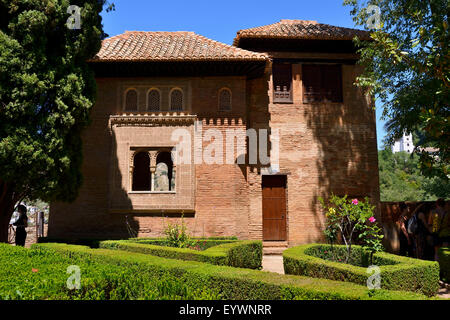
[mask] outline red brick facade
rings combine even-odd
[[[201,148],[194,140],[194,132],[199,130],[198,120],[202,122],[203,140],[208,129],[218,129],[225,139],[228,129],[235,129],[238,137],[234,142],[248,148],[245,129],[270,129],[272,134],[279,130],[279,174],[287,176],[286,193],[286,239],[290,245],[321,240],[324,220],[318,204],[318,196],[325,197],[331,193],[354,196],[369,196],[375,204],[379,199],[375,117],[370,98],[353,85],[360,68],[354,63],[355,53],[312,53],[284,51],[280,53],[271,52],[264,73],[257,76],[233,75],[146,77],[97,77],[98,93],[97,102],[92,111],[92,123],[84,133],[83,168],[84,182],[75,203],[51,203],[48,236],[64,238],[98,238],[129,237],[129,228],[137,231],[139,236],[151,237],[160,236],[167,221],[179,220],[182,214],[193,236],[236,236],[240,238],[263,239],[262,175],[269,174],[267,166],[237,163],[240,155],[236,153],[234,164],[195,163],[195,149],[207,149],[211,142],[203,141]],[[175,170],[175,192],[143,193],[132,192],[130,188],[130,170],[134,148],[147,148],[151,156],[161,148],[172,148],[176,143],[170,138],[176,129],[185,129],[192,134],[192,163],[176,165]],[[303,103],[302,65],[307,58],[341,65],[343,102]],[[274,59],[290,59],[292,71],[292,103],[277,104],[273,102],[272,63]],[[153,86],[161,89],[161,112],[151,113],[146,110],[146,94]],[[172,112],[168,110],[170,89],[182,87],[185,106],[183,112]],[[133,113],[124,113],[124,94],[128,88],[135,88],[138,94],[138,110]],[[220,111],[218,105],[220,88],[228,88],[232,95],[230,111]],[[226,152],[224,143],[223,159],[225,163]]]

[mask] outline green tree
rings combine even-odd
[[[89,122],[89,111],[94,101],[96,89],[94,76],[86,61],[97,53],[105,36],[103,32],[100,13],[106,4],[104,0],[0,0],[0,242],[7,242],[7,228],[16,204],[23,198],[33,199],[70,201],[75,198],[82,179],[80,168],[82,159],[80,133]],[[75,24],[69,29],[67,22],[75,11],[67,12],[70,5],[77,5],[80,9],[80,29]]]
[[[368,27],[367,21],[373,21],[374,11],[367,10],[369,5],[378,6],[381,10],[381,27],[371,32],[372,41],[362,43],[356,40],[362,46],[360,50],[361,56],[360,63],[365,66],[365,72],[356,80],[359,86],[369,88],[371,93],[383,103],[383,116],[387,121],[387,140],[392,143],[406,132],[418,131],[423,133],[418,141],[418,147],[414,152],[418,155],[421,171],[428,176],[438,176],[448,179],[449,171],[450,110],[449,106],[450,94],[449,23],[448,25],[449,4],[448,0],[344,0],[344,4],[352,7],[351,13],[357,25]]]
[[[438,198],[447,198],[450,193],[450,184],[447,178],[435,177],[428,177],[423,175],[420,170],[419,155],[411,154],[404,152],[393,153],[389,147],[384,150],[380,150],[378,156],[379,167],[380,197],[381,201],[420,201],[435,200]]]

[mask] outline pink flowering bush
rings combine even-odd
[[[326,227],[324,233],[328,241],[332,244],[338,241],[339,237],[345,245],[347,249],[346,257],[344,262],[348,263],[350,257],[353,240],[357,234],[364,247],[373,253],[382,250],[381,240],[383,237],[381,230],[376,224],[376,220],[373,213],[375,207],[371,205],[367,197],[362,201],[355,199],[348,199],[347,196],[340,197],[332,194],[326,203],[323,198],[318,198],[325,212],[326,220]]]

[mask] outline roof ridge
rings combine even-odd
[[[102,46],[100,50],[92,61],[180,61],[184,60],[213,61],[220,61],[224,60],[229,61],[244,60],[265,61],[271,58],[266,54],[247,50],[209,38],[191,31],[125,31],[124,33],[102,40]]]
[[[239,30],[233,42],[233,46],[239,46],[240,40],[244,38],[262,38],[285,39],[289,38],[294,39],[304,39],[333,40],[352,40],[355,36],[359,36],[362,39],[369,40],[370,38],[368,31],[352,28],[335,26],[318,22],[314,20],[281,19],[280,21],[271,24]]]
[[[131,30],[127,30],[121,35],[129,33],[162,33],[160,34],[169,33],[188,34],[197,34],[193,31],[147,31]]]
[[[314,20],[309,20],[291,19],[282,19],[276,23],[287,24],[321,24]]]

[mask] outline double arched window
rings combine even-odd
[[[184,106],[183,96],[183,92],[182,90],[178,88],[175,88],[171,90],[170,95],[170,110],[175,111],[182,111]]]
[[[227,88],[223,88],[219,90],[218,100],[219,98],[219,111],[230,111],[232,106],[231,104],[232,98],[231,90]]]
[[[134,89],[128,89],[125,94],[125,111],[137,111],[138,109],[138,95],[136,90]]]
[[[172,158],[172,152],[163,150],[158,152],[157,150],[141,150],[134,153],[132,157],[131,180],[131,190],[141,192],[153,192],[151,191],[160,192],[175,191],[175,167]]]
[[[147,94],[147,110],[152,111],[157,111],[161,110],[161,95],[159,90],[155,88],[153,88],[149,90]]]

